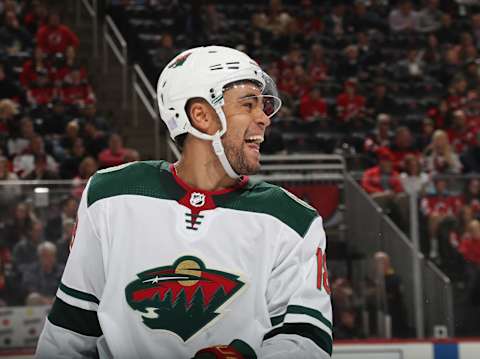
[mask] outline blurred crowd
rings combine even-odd
[[[479,170],[480,166],[474,152],[479,143],[476,138],[479,97],[478,89],[479,63],[477,59],[477,48],[480,42],[480,8],[451,0],[387,1],[378,0],[334,1],[314,2],[310,0],[295,1],[275,0],[261,2],[245,1],[241,11],[228,1],[200,1],[192,3],[177,1],[126,1],[114,1],[111,12],[134,49],[138,49],[132,56],[144,66],[153,83],[162,67],[179,51],[201,44],[224,44],[244,50],[255,58],[277,82],[284,104],[273,130],[282,134],[263,146],[265,152],[345,152],[349,154],[366,155],[367,159],[381,145],[393,146],[397,128],[406,126],[411,132],[411,146],[418,152],[426,151],[434,131],[438,129],[446,131],[454,150],[464,157],[462,171]],[[379,128],[384,118],[388,118],[390,123],[384,131]],[[462,110],[463,120],[453,118],[456,110]]]
[[[87,179],[99,169],[139,160],[138,152],[124,146],[122,137],[112,129],[110,121],[97,111],[96,97],[89,79],[91,75],[85,63],[80,61],[78,52],[81,45],[78,37],[70,27],[62,23],[61,14],[48,1],[26,0],[0,0],[0,305],[49,304],[55,295],[68,253],[68,244],[72,234],[78,202]],[[47,214],[37,209],[33,200],[34,194],[33,189],[20,183],[7,185],[7,181],[32,181],[73,180],[68,190],[55,200],[58,205],[58,211],[51,209]]]

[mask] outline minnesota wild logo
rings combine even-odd
[[[239,280],[239,276],[206,268],[204,264],[200,259],[193,256],[183,256],[175,261],[173,265],[155,268],[137,274],[138,279],[128,284],[125,290],[126,299],[130,307],[140,313],[144,324],[151,329],[163,329],[174,333],[186,341],[220,314],[216,310],[229,299],[233,297],[244,284]]]
[[[184,63],[191,54],[192,53],[187,53],[185,54],[180,56],[176,58],[172,64],[167,67],[169,68],[175,68],[183,65]]]

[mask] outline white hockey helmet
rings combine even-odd
[[[226,119],[222,107],[224,105],[223,92],[226,86],[233,83],[244,81],[251,81],[259,85],[263,96],[270,101],[263,109],[270,118],[279,110],[281,103],[273,80],[261,69],[257,63],[244,53],[235,49],[221,46],[206,46],[187,50],[178,55],[166,65],[159,78],[157,85],[157,99],[161,117],[167,126],[172,140],[182,134],[189,133],[198,138],[211,141],[215,152],[228,175],[233,178],[237,178],[238,174],[232,169],[226,158],[220,138],[227,130]],[[201,98],[207,101],[215,110],[219,117],[222,127],[215,135],[209,135],[201,132],[192,126],[185,110],[187,102],[193,98]]]

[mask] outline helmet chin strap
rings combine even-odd
[[[219,117],[221,125],[222,125],[222,129],[216,133],[212,137],[212,147],[227,175],[233,179],[239,179],[240,175],[235,172],[228,160],[225,153],[223,145],[221,141],[221,136],[225,133],[227,129],[226,118],[221,105],[223,105],[223,99],[221,103],[214,108],[216,112]]]
[[[213,135],[209,135],[201,132],[194,127],[190,125],[188,128],[188,132],[194,136],[200,139],[211,141],[213,149],[227,175],[233,179],[239,179],[241,176],[234,171],[227,158],[224,149],[223,145],[221,141],[221,137],[225,134],[227,128],[225,115],[221,107],[223,105],[223,101],[215,107],[215,111],[219,117],[222,129],[218,131]]]
[[[214,151],[228,176],[232,178],[233,179],[238,179],[241,175],[237,174],[231,166],[225,154],[224,148],[222,143],[221,140],[220,132],[217,132],[214,136],[213,134],[212,146]]]

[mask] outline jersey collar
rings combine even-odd
[[[178,176],[175,168],[174,164],[170,164],[169,169],[172,174],[174,179],[178,185],[186,191],[190,193],[196,192],[205,194],[207,196],[215,196],[230,193],[242,188],[247,184],[249,180],[249,176],[241,176],[240,181],[235,184],[234,186],[218,190],[210,191],[199,189],[193,187],[188,184]]]

